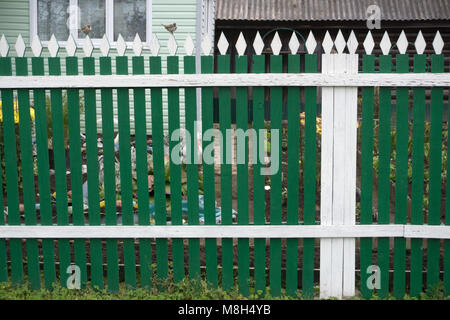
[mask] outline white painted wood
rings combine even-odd
[[[383,87],[450,87],[450,74],[446,73],[384,73],[339,74],[301,73],[296,74],[282,73],[279,74],[181,74],[171,75],[167,74],[161,75],[112,75],[106,76],[102,75],[88,76],[24,76],[0,77],[0,88],[116,88],[135,87],[154,88],[177,87],[217,87],[240,86],[299,86],[346,87],[378,86]]]
[[[136,33],[133,43],[133,51],[136,57],[137,56],[141,56],[143,48],[143,44],[140,37],[138,33]]]
[[[442,54],[442,50],[444,46],[444,43],[441,35],[439,31],[437,31],[432,44],[435,52],[435,54]]]
[[[416,49],[417,54],[423,54],[425,50],[426,46],[426,43],[422,33],[420,29],[414,44]]]
[[[281,39],[280,38],[278,32],[275,32],[275,34],[272,40],[271,44],[271,48],[274,55],[279,55],[280,52],[282,47]]]
[[[116,49],[119,56],[124,56],[126,51],[127,46],[123,38],[119,32],[118,38],[116,44]]]
[[[350,34],[349,38],[347,42],[347,47],[349,51],[350,54],[354,54],[356,51],[359,45],[358,41],[353,30],[352,30]]]
[[[195,226],[184,225],[180,226],[169,225],[159,226],[108,226],[104,225],[98,226],[54,226],[29,226],[25,225],[15,226],[0,226],[0,238],[67,238],[71,239],[76,238],[320,238],[324,240],[329,240],[339,238],[374,237],[423,237],[429,235],[430,238],[437,238],[434,232],[441,238],[446,239],[450,238],[450,226],[410,226],[392,224],[388,225],[325,226],[321,225],[266,225],[262,226],[254,225],[245,226],[233,225],[227,226],[223,225],[207,226],[203,225]]]
[[[92,42],[89,36],[90,35],[86,35],[86,37],[84,43],[83,50],[85,54],[86,57],[91,57],[94,47]]]
[[[324,50],[324,53],[328,54],[332,52],[331,51],[333,47],[334,44],[328,31],[327,30],[324,38],[322,42],[322,46]]]
[[[51,38],[47,46],[51,57],[56,57],[58,53],[59,49],[59,45],[54,34],[52,34]]]
[[[194,44],[191,36],[189,35],[188,34],[184,43],[184,47],[186,55],[190,56],[193,55],[194,49]]]
[[[105,57],[109,55],[110,48],[111,48],[108,38],[106,34],[105,33],[101,41],[100,46],[100,50],[102,54],[102,56],[106,56]]]
[[[342,30],[339,30],[335,40],[334,42],[337,53],[342,54],[345,49],[346,46],[346,42],[344,37],[341,31]]]
[[[373,37],[370,30],[369,30],[363,43],[364,49],[365,49],[365,53],[368,55],[372,54],[373,49],[375,45],[373,38]]]
[[[253,45],[254,50],[256,55],[261,55],[264,48],[264,43],[260,34],[258,30],[254,40]]]
[[[210,55],[212,50],[211,37],[209,34],[205,34],[203,38],[201,43],[202,51],[203,55]]]
[[[15,50],[18,57],[24,57],[26,48],[26,45],[20,33],[15,44]]]
[[[247,47],[247,44],[242,32],[240,32],[238,39],[235,46],[238,54],[240,56],[244,55],[245,51]]]
[[[9,52],[9,45],[7,40],[4,34],[2,34],[2,37],[0,39],[0,53],[1,57],[7,57]]]
[[[42,52],[42,45],[40,40],[38,36],[36,35],[33,39],[31,44],[31,48],[34,56],[39,58]]]
[[[219,51],[221,55],[225,55],[227,52],[229,46],[229,42],[227,40],[223,32],[222,31],[218,41],[217,46]]]
[[[385,31],[385,32],[380,43],[380,47],[382,51],[383,55],[388,55],[390,51],[390,49],[392,45],[387,31]]]
[[[297,53],[300,46],[300,41],[299,43],[298,38],[294,31],[292,34],[289,43],[289,47],[292,55],[298,54]]]
[[[169,55],[174,56],[176,54],[178,47],[178,45],[173,34],[170,34],[169,37],[168,43],[167,43],[169,54]]]
[[[149,47],[151,52],[151,55],[154,56],[158,56],[160,48],[159,40],[155,33],[154,35],[153,33],[152,38],[152,39]]]
[[[408,41],[405,33],[403,29],[397,41],[397,47],[400,53],[401,54],[405,54],[408,46]]]
[[[312,32],[311,30],[305,43],[305,44],[308,54],[312,54],[314,53],[317,46],[317,41],[316,41],[314,36]]]
[[[77,49],[77,46],[74,37],[70,34],[66,42],[65,47],[65,48],[67,55],[72,57],[76,55],[75,54]]]

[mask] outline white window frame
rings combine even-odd
[[[105,0],[105,25],[106,35],[112,48],[115,48],[116,42],[114,39],[114,0]],[[30,14],[30,42],[37,34],[38,28],[37,5],[37,0],[29,0]],[[152,0],[146,0],[146,39],[144,46],[148,47],[150,45],[152,34]],[[77,46],[82,47],[84,44],[84,38],[78,38],[78,31],[80,28],[78,19],[76,18],[78,14],[70,15],[69,19],[75,19],[71,25],[77,25],[76,29],[70,31],[77,43]],[[95,47],[101,46],[100,45],[101,38],[91,38],[92,41]],[[78,7],[78,0],[70,0],[70,5]],[[67,39],[57,39],[60,45],[65,46],[65,44]],[[133,41],[126,42],[128,48],[132,48]],[[48,41],[40,41],[44,47],[48,45]]]

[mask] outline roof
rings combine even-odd
[[[450,20],[450,0],[216,0],[216,19],[218,20],[293,21],[340,21],[344,20],[351,21],[366,20],[366,11],[369,6],[376,3],[381,9],[381,21],[446,20]]]

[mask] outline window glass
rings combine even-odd
[[[120,32],[125,41],[133,41],[136,33],[138,33],[142,41],[146,41],[146,0],[114,0],[114,41],[116,41]]]
[[[69,29],[68,24],[69,14],[68,9],[70,0],[37,0],[37,18],[38,34],[41,41],[49,41],[53,33],[58,41],[64,41],[68,38],[69,34]]]
[[[91,30],[89,33],[89,38],[102,38],[106,31],[105,28],[106,23],[105,22],[105,0],[78,0],[79,11],[79,15],[80,23],[79,22],[80,29],[87,25],[91,25]],[[85,34],[79,30],[78,38],[84,38]]]

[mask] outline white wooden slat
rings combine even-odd
[[[77,49],[77,45],[75,40],[72,34],[70,34],[66,42],[65,47],[66,52],[68,56],[72,57],[75,56],[76,51]]]
[[[116,42],[116,49],[119,56],[124,56],[127,48],[127,46],[124,39],[123,38],[119,32],[118,38]]]
[[[169,53],[169,55],[173,56],[177,53],[178,45],[175,38],[173,34],[170,34],[169,37],[169,41],[168,39],[167,45]]]
[[[444,43],[441,35],[439,31],[437,31],[432,44],[435,52],[435,54],[442,54],[442,50],[444,46]]]
[[[256,55],[261,55],[262,52],[264,48],[264,43],[258,30],[254,40],[253,45],[254,50]]]
[[[326,31],[326,33],[322,42],[322,48],[324,49],[324,53],[327,54],[331,53],[331,51],[333,47],[334,44],[328,31]]]
[[[422,33],[420,29],[414,44],[416,49],[417,54],[423,54],[425,50],[426,46],[426,43]]]
[[[280,52],[282,47],[282,43],[280,38],[278,32],[275,32],[275,34],[273,38],[270,46],[271,46],[272,51],[274,55],[279,55]]]
[[[158,56],[160,48],[159,40],[155,33],[154,35],[153,33],[152,38],[152,39],[150,43],[150,49],[152,56]]]
[[[194,49],[194,44],[191,36],[189,35],[188,34],[184,43],[184,47],[186,55],[190,56],[193,55]]]
[[[342,54],[345,49],[346,45],[346,42],[344,37],[341,31],[342,30],[339,30],[335,40],[334,42],[335,46],[336,49],[338,54]]]
[[[365,53],[368,55],[372,54],[373,49],[375,45],[375,43],[372,35],[370,30],[369,30],[363,43],[364,49],[365,49]]]
[[[299,73],[295,74],[282,73],[278,74],[212,74],[142,75],[116,75],[104,76],[100,75],[90,76],[26,76],[0,77],[0,88],[93,88],[152,87],[201,87],[256,86],[302,86],[341,87],[369,86],[392,87],[450,87],[450,74],[446,73],[369,73],[330,75],[315,73]]]
[[[137,56],[141,56],[143,48],[143,44],[140,37],[138,33],[136,33],[133,43],[133,51],[136,57]]]
[[[90,35],[86,35],[84,42],[83,49],[84,52],[86,57],[91,57],[94,47],[92,41],[89,36]]]
[[[203,55],[210,55],[212,50],[211,37],[208,33],[205,35],[204,35],[202,40],[201,45]]]
[[[15,47],[16,53],[18,57],[24,57],[25,52],[26,48],[26,45],[20,33],[15,44]]]
[[[400,53],[401,54],[405,54],[408,46],[408,41],[405,33],[403,29],[397,41],[397,47]]]
[[[50,41],[48,43],[47,47],[49,51],[51,57],[57,57],[57,56],[59,49],[59,45],[57,40],[56,39],[55,35],[53,34],[51,37]]]
[[[34,56],[39,58],[42,52],[42,45],[40,40],[38,36],[36,35],[35,35],[31,43],[31,48]]]
[[[359,45],[358,41],[355,34],[353,30],[352,30],[350,34],[349,38],[347,42],[347,47],[349,51],[350,54],[354,54],[356,51]]]
[[[312,32],[311,30],[305,43],[305,44],[308,54],[312,54],[314,53],[317,46],[317,41],[316,41],[314,36]]]
[[[0,39],[0,56],[3,57],[7,57],[9,52],[9,47],[10,49],[7,39],[3,33],[2,36]]]
[[[105,57],[109,55],[110,48],[111,48],[108,38],[106,34],[105,33],[101,41],[100,42],[100,49],[102,56],[106,56]]]
[[[297,53],[297,52],[300,46],[300,42],[299,42],[296,34],[294,33],[296,32],[292,32],[292,34],[289,43],[289,47],[292,55],[298,54]]]
[[[242,32],[240,32],[238,39],[235,46],[238,54],[240,56],[244,55],[245,51],[247,47],[247,44]]]
[[[392,45],[387,31],[385,31],[385,32],[380,43],[380,47],[382,51],[383,55],[388,55],[390,51]]]

